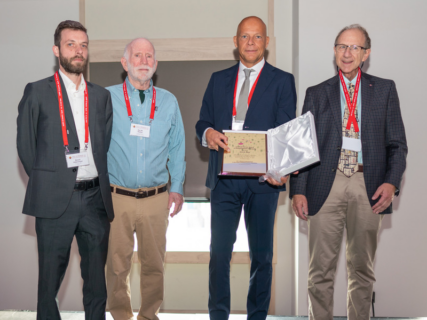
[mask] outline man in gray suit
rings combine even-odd
[[[105,319],[106,292],[104,269],[107,253],[110,226],[109,221],[114,218],[107,168],[107,155],[112,129],[112,107],[110,95],[107,90],[93,84],[85,82],[82,73],[86,67],[88,54],[88,38],[85,27],[77,22],[67,20],[59,24],[55,32],[53,51],[59,62],[59,69],[53,76],[27,85],[19,107],[17,143],[18,153],[29,179],[24,204],[23,213],[36,217],[36,228],[39,258],[39,276],[37,314],[37,319],[61,319],[56,298],[68,264],[72,239],[76,236],[81,258],[81,272],[83,280],[83,303],[87,320],[96,320]]]
[[[369,319],[372,294],[375,277],[373,266],[378,240],[378,233],[383,215],[392,212],[392,199],[399,194],[401,179],[406,166],[407,145],[396,87],[393,81],[372,76],[362,72],[359,67],[368,57],[371,51],[371,41],[366,30],[359,25],[352,25],[341,30],[335,40],[334,51],[339,74],[328,80],[307,90],[302,113],[310,111],[314,114],[321,162],[302,171],[297,175],[292,175],[290,181],[290,194],[296,215],[303,220],[308,220],[309,234],[309,252],[310,256],[308,282],[309,304],[309,318],[319,320],[333,320],[333,297],[335,272],[344,229],[347,231],[347,241],[346,252],[348,279],[348,297],[347,313],[350,320]]]

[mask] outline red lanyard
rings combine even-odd
[[[236,97],[238,81],[238,77],[239,71],[238,71],[235,84],[234,96],[233,103],[233,117],[235,117],[237,112],[236,111]],[[253,85],[249,95],[248,98],[248,106],[249,106],[256,86],[259,78],[262,71],[262,69],[261,69]]]
[[[123,85],[124,97],[126,104],[128,115],[130,119],[131,123],[133,121],[132,118],[132,112],[131,108],[128,94],[127,90],[126,81],[124,81]],[[155,112],[156,92],[156,91],[153,85],[153,95],[151,104],[150,121],[150,125],[152,121],[153,121]]]
[[[69,152],[68,147],[68,139],[67,135],[66,122],[64,110],[64,105],[62,92],[58,70],[54,75],[58,95],[59,107],[60,116],[62,129],[63,142],[67,152]],[[89,118],[88,110],[89,110],[88,94],[87,89],[87,83],[85,82],[86,86],[84,92],[84,111],[85,133],[85,149],[87,150],[88,146],[89,134],[88,124]]]
[[[356,107],[359,88],[361,77],[361,72],[360,68],[359,68],[355,89],[353,96],[353,101],[351,102],[349,93],[343,77],[342,72],[343,71],[339,70],[339,74],[341,82],[345,96],[348,108],[349,108],[349,116],[346,128],[348,130],[350,130],[351,126],[351,124],[353,124],[355,132],[359,132],[359,129],[357,121],[356,122],[355,111]]]

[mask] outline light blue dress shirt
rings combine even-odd
[[[359,90],[357,100],[357,120],[359,128],[359,139],[361,139],[361,119],[362,109],[361,104],[362,98],[361,91],[362,85],[361,87],[362,78],[359,85]],[[346,105],[346,101],[344,91],[340,81],[339,83],[340,87],[341,106],[342,118],[344,118],[345,107]],[[357,75],[352,81],[348,80],[343,74],[344,81],[348,90],[348,84],[351,82],[354,86],[356,85]],[[358,163],[363,164],[362,154],[361,150],[359,153],[358,151]]]
[[[183,123],[177,100],[174,95],[166,90],[156,87],[156,109],[154,119],[151,124],[150,138],[130,136],[130,130],[131,122],[128,116],[123,90],[123,83],[106,88],[111,94],[113,109],[113,121],[112,136],[108,154],[108,167],[110,183],[128,188],[134,189],[159,186],[167,183],[169,179],[169,172],[171,177],[171,187],[170,192],[175,192],[183,195],[183,186],[186,166],[185,159],[185,140]],[[133,123],[149,126],[153,89],[153,84],[151,80],[149,89],[145,90],[145,100],[141,106],[139,91],[133,87],[126,77],[127,88],[133,116]]]

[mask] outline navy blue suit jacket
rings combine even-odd
[[[283,71],[272,66],[266,62],[259,77],[257,85],[255,89],[248,109],[243,127],[246,130],[265,131],[269,129],[274,128],[286,122],[295,118],[296,106],[296,94],[294,78],[292,74]],[[196,125],[196,134],[201,142],[205,130],[210,127],[220,132],[231,129],[234,92],[236,79],[239,67],[239,63],[232,67],[218,72],[213,73],[204,96],[200,114],[200,118]],[[213,190],[218,182],[218,152],[214,150],[210,150],[209,166],[206,183],[207,187]],[[257,193],[264,193],[277,192],[285,190],[285,186],[278,188],[266,183],[259,183],[257,178],[247,178],[247,183],[252,192]]]
[[[378,200],[372,200],[373,195],[381,184],[389,183],[395,186],[398,194],[403,173],[406,167],[406,156],[408,151],[403,123],[400,110],[399,100],[394,82],[362,73],[361,83],[362,101],[361,137],[363,162],[363,171],[367,193],[372,207]],[[307,199],[309,215],[313,215],[318,212],[326,200],[334,182],[342,145],[342,120],[339,75],[336,76],[318,85],[307,89],[302,114],[310,110],[314,116],[321,162],[300,171],[299,175],[290,175],[290,197],[296,194],[305,195]],[[383,213],[392,213],[392,205],[390,205]]]

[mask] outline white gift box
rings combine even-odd
[[[268,157],[268,168],[267,175],[270,175],[278,181],[281,177],[289,174],[320,161],[317,140],[314,117],[310,111],[276,128],[268,130],[267,137],[268,149],[267,147]]]

